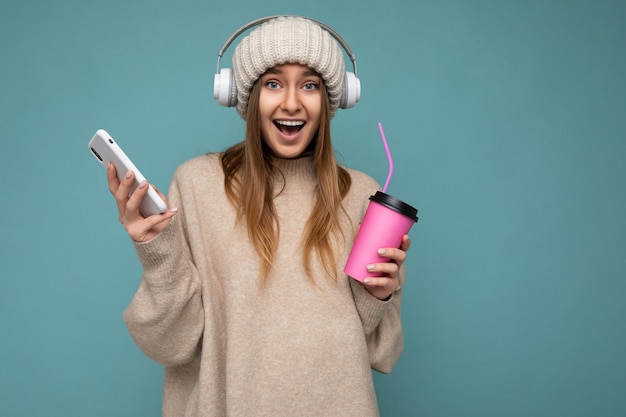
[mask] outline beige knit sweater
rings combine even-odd
[[[259,259],[242,225],[235,222],[236,212],[225,196],[220,155],[206,155],[186,162],[175,173],[168,196],[170,205],[180,209],[169,226],[154,239],[135,245],[144,270],[140,286],[124,315],[130,333],[139,347],[150,357],[165,367],[163,413],[164,417],[183,416],[316,416],[365,417],[379,415],[371,371],[390,372],[403,348],[400,314],[401,291],[396,292],[388,302],[375,299],[357,282],[342,272],[353,238],[355,226],[360,222],[370,197],[378,188],[378,183],[364,174],[350,169],[353,186],[343,202],[349,217],[341,220],[347,240],[336,244],[339,279],[337,283],[327,278],[319,261],[312,264],[317,286],[307,277],[302,263],[301,234],[313,204],[314,177],[311,159],[281,160],[280,165],[287,179],[284,190],[274,200],[280,223],[280,237],[275,266],[265,287],[260,286]]]

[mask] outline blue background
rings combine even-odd
[[[353,110],[341,111],[333,121],[334,140],[342,162],[385,182],[388,167],[375,123],[382,122],[394,156],[395,173],[388,191],[419,208],[421,220],[411,233],[414,242],[407,265],[410,272],[404,295],[405,352],[391,376],[375,375],[382,416],[477,417],[626,416],[626,104],[626,2],[616,1],[391,0],[378,4],[324,0],[297,4],[286,0],[222,2],[184,0],[168,1],[0,0],[0,172],[2,180],[0,276],[0,413],[4,416],[159,416],[163,369],[142,355],[128,335],[120,315],[137,287],[141,271],[128,237],[117,221],[116,207],[106,188],[105,175],[85,146],[97,128],[105,128],[118,140],[153,183],[166,190],[174,169],[183,161],[207,151],[219,151],[242,138],[245,126],[233,109],[221,108],[211,96],[218,48],[233,31],[253,18],[280,13],[302,14],[323,21],[342,34],[356,54],[364,95]]]

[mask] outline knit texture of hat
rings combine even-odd
[[[255,29],[238,44],[233,56],[233,69],[237,92],[237,110],[241,117],[246,119],[250,91],[255,81],[269,69],[282,64],[295,63],[305,65],[316,71],[324,81],[329,97],[331,119],[335,114],[340,103],[345,73],[345,67],[342,51],[333,36],[317,24],[305,18],[292,16],[281,16],[264,23]]]

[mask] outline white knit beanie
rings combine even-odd
[[[238,44],[233,56],[233,69],[237,92],[237,111],[245,120],[247,111],[250,92],[255,81],[269,69],[285,63],[296,63],[308,66],[318,73],[324,82],[329,96],[331,119],[335,114],[340,103],[345,73],[345,67],[342,51],[333,36],[317,24],[305,18],[294,16],[281,16],[264,23],[253,31]]]

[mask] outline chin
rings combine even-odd
[[[303,149],[302,151],[284,152],[273,152],[276,157],[283,159],[294,159],[299,157],[303,155],[305,152]]]

